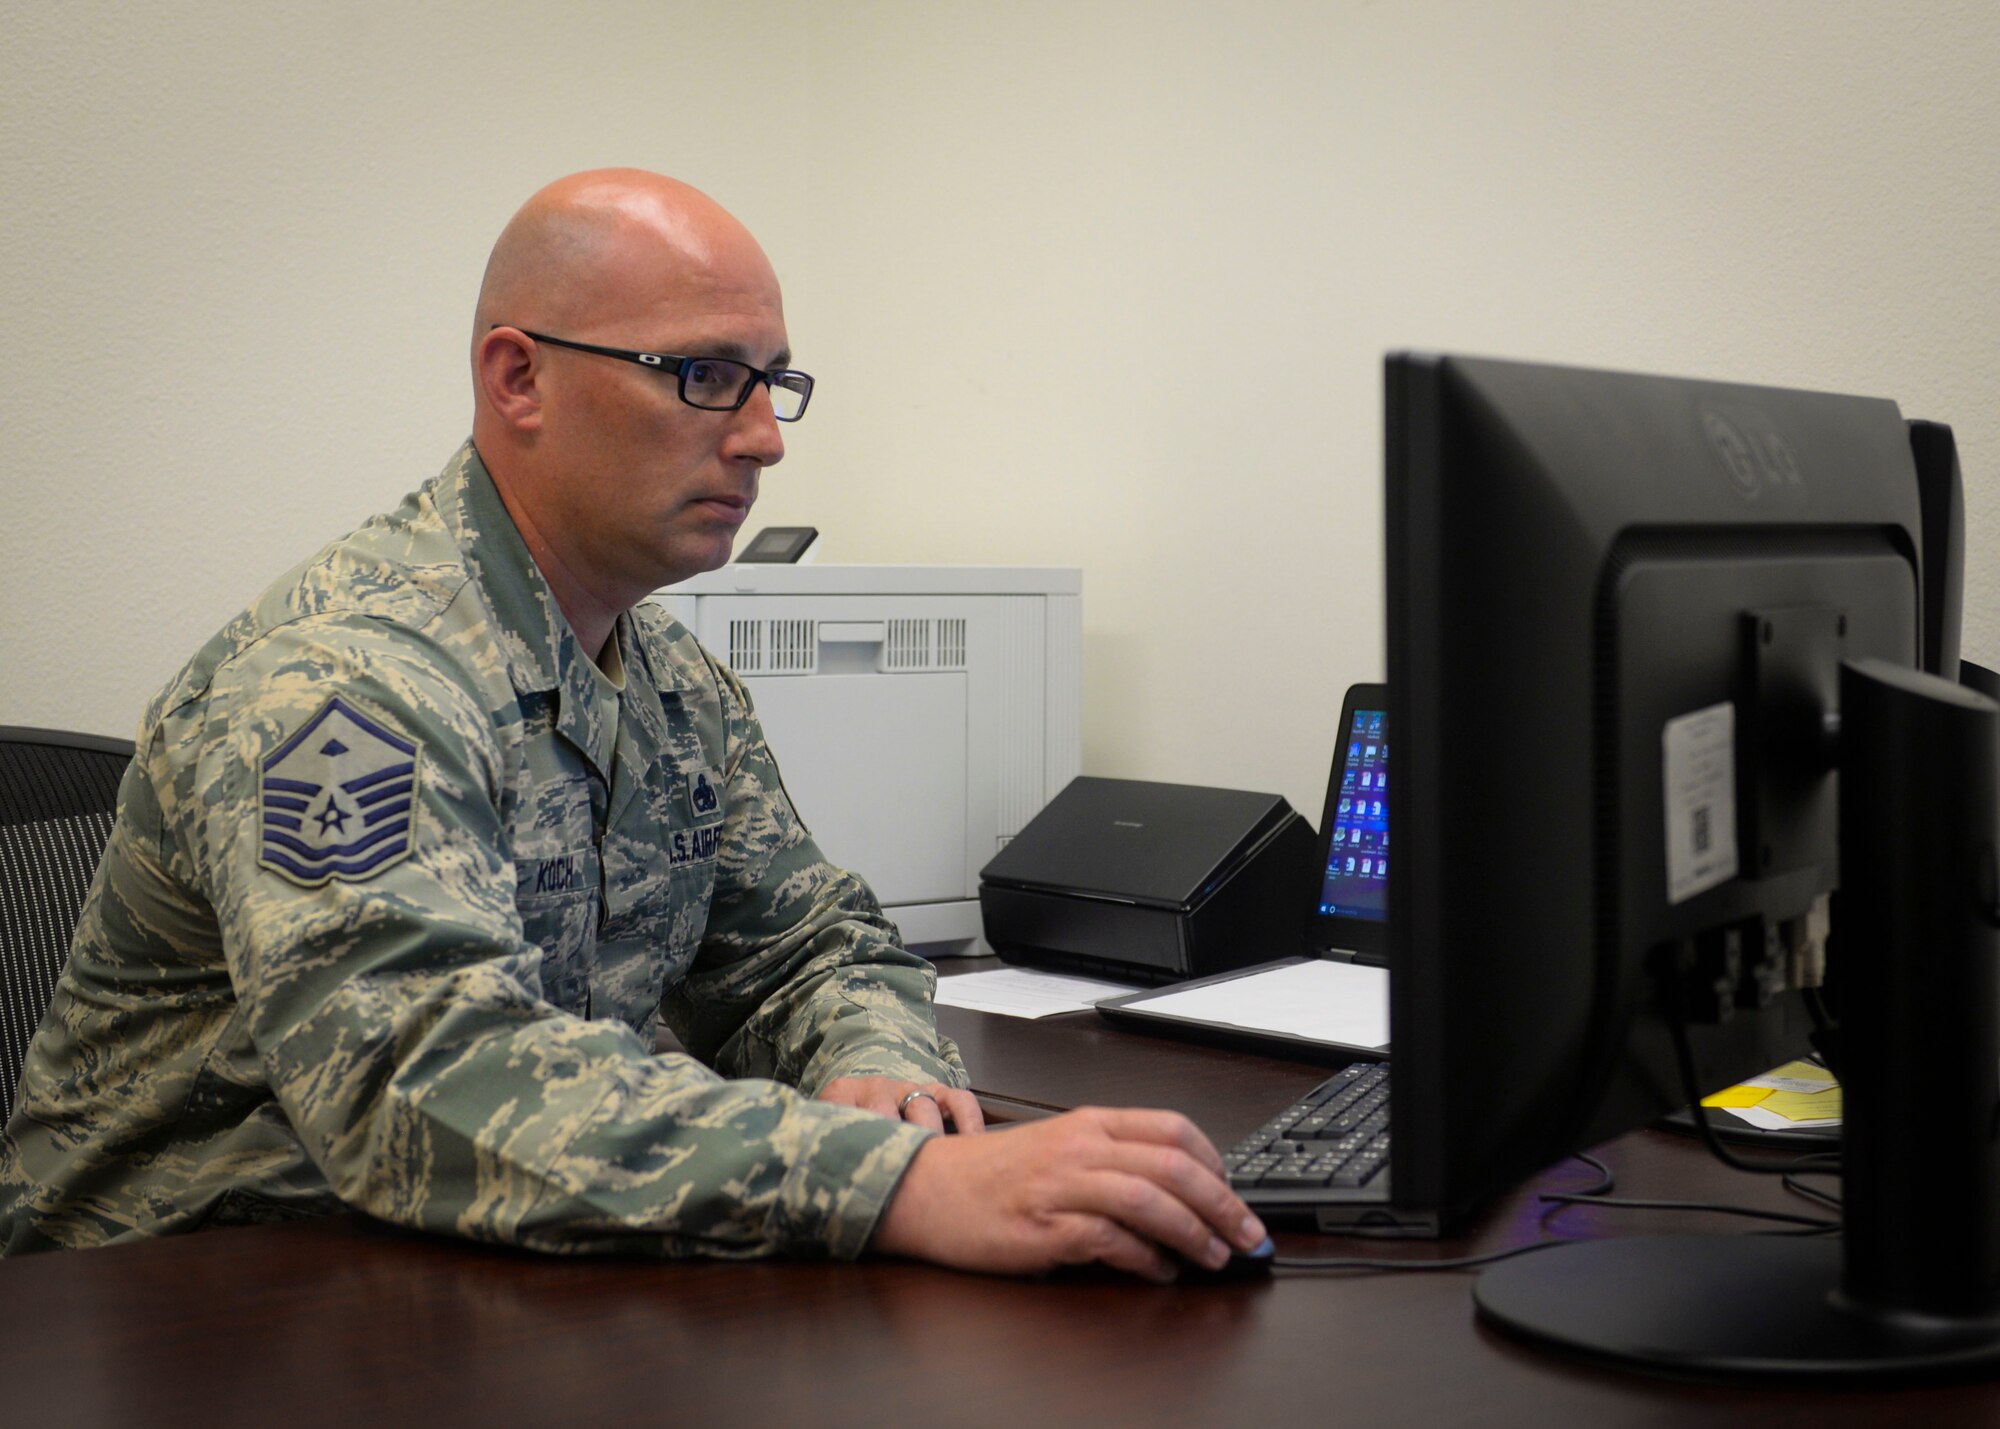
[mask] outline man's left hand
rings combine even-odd
[[[963,1134],[984,1131],[984,1119],[974,1093],[936,1083],[919,1083],[878,1076],[859,1076],[836,1079],[819,1090],[816,1100],[857,1107],[935,1131],[944,1131],[948,1122],[951,1129]]]

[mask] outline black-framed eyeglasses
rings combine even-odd
[[[814,379],[804,372],[790,369],[760,370],[737,360],[628,350],[559,338],[523,328],[518,330],[535,341],[630,362],[678,376],[678,397],[686,404],[703,410],[726,411],[740,410],[760,381],[768,388],[775,418],[784,422],[796,421],[803,415],[813,391]]]

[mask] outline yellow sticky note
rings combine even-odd
[[[1702,1106],[1717,1108],[1747,1107],[1763,1103],[1775,1094],[1768,1089],[1743,1085],[1737,1085],[1702,1098]]]

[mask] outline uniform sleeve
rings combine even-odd
[[[568,1016],[541,998],[541,951],[522,936],[498,805],[508,749],[454,657],[406,630],[356,617],[320,617],[288,625],[219,670],[209,697],[174,736],[183,747],[171,819],[217,911],[242,1016],[278,1104],[336,1194],[352,1207],[405,1226],[556,1251],[623,1250],[660,1254],[858,1253],[922,1137],[913,1127],[809,1100],[770,1080],[725,1081],[685,1056],[655,1057],[628,1026]],[[338,747],[339,772],[386,817],[363,835],[310,827],[336,815],[296,787],[315,784],[307,754]],[[405,849],[378,837],[398,798],[408,805]],[[409,747],[408,776],[398,772],[397,744]]]
[[[840,1077],[874,1075],[964,1087],[970,1081],[955,1046],[937,1031],[933,1007],[936,975],[930,964],[903,947],[898,932],[861,878],[826,861],[790,803],[744,687],[730,670],[712,664],[720,692],[727,811],[707,932],[689,976],[671,991],[663,1009],[668,1024],[693,1053],[729,1075],[774,1078],[812,1093]]]

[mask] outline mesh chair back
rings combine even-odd
[[[134,751],[131,742],[45,730],[0,726],[0,1124],[10,1115],[27,1048],[53,994],[87,892],[112,827],[118,785]]]

